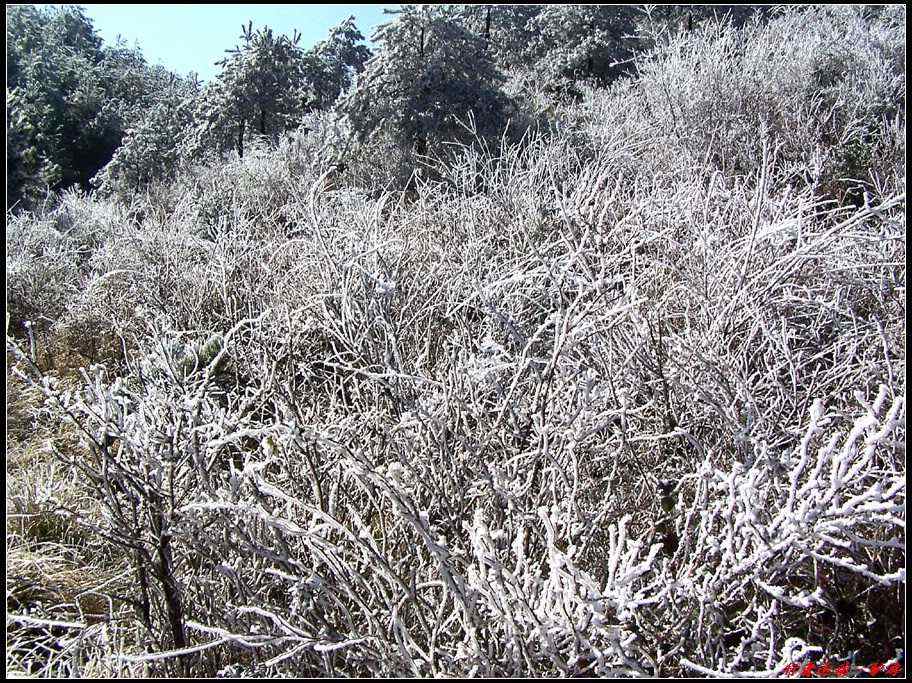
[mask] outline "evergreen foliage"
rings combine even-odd
[[[545,7],[540,5],[482,5],[460,5],[452,10],[468,30],[483,39],[496,64],[504,71],[520,67],[524,63],[528,47],[537,38],[533,19],[540,14]]]
[[[298,127],[308,112],[328,109],[362,69],[370,53],[362,43],[363,38],[351,17],[331,30],[329,36],[305,53],[299,46],[299,36],[276,36],[268,26],[254,31],[251,24],[242,28],[243,44],[235,47],[220,63],[221,70],[217,78],[206,86],[199,99],[194,115],[195,129],[187,148],[192,156],[212,150],[222,155],[231,150],[243,157],[246,139],[255,136],[268,138],[275,142],[279,133]]]
[[[532,19],[532,32],[534,37],[526,52],[527,57],[534,61],[543,79],[555,83],[565,80],[592,79],[603,86],[625,71],[618,66],[628,61],[636,51],[636,37],[634,33],[634,22],[638,12],[635,7],[622,5],[566,5],[549,5]]]
[[[104,46],[82,8],[72,6],[44,7],[22,5],[7,7],[8,97],[7,137],[10,141],[7,152],[8,176],[8,205],[33,206],[50,191],[76,185],[88,190],[92,177],[109,161],[121,143],[126,130],[137,123],[142,113],[153,105],[162,86],[170,76],[160,69],[148,67],[139,51],[122,45]]]
[[[380,27],[372,39],[380,45],[377,55],[369,61],[355,89],[340,102],[340,109],[348,118],[355,132],[362,141],[383,126],[399,144],[412,148],[419,156],[428,152],[429,145],[444,140],[462,139],[464,135],[463,121],[470,115],[478,122],[483,135],[502,132],[507,116],[507,100],[497,86],[504,79],[487,50],[484,39],[465,28],[449,7],[409,6],[397,12],[394,20]]]
[[[197,112],[196,149],[215,149],[220,155],[232,149],[243,157],[245,137],[252,135],[273,136],[289,127],[293,127],[305,110],[305,104],[308,98],[304,73],[303,52],[299,46],[299,34],[289,38],[283,35],[277,36],[267,27],[253,31],[252,22],[242,28],[243,43],[228,51],[228,55],[217,63],[222,68],[215,80],[206,85],[199,101]]]
[[[189,142],[194,123],[194,101],[200,90],[198,82],[171,77],[171,81],[159,95],[159,100],[149,108],[133,127],[125,131],[123,142],[116,150],[111,160],[92,180],[92,184],[104,194],[115,192],[124,194],[173,177],[185,157],[185,150]]]
[[[315,44],[305,55],[305,76],[312,93],[309,108],[313,110],[325,110],[330,108],[341,94],[349,89],[355,77],[363,71],[366,62],[371,56],[371,52],[363,43],[364,37],[355,25],[354,17],[350,17],[333,28],[326,39]]]

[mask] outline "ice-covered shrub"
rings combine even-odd
[[[745,174],[757,168],[765,134],[775,137],[780,160],[794,165],[792,181],[818,188],[845,177],[849,166],[839,161],[840,149],[851,144],[870,146],[873,132],[904,109],[904,31],[887,12],[870,17],[863,8],[812,7],[793,10],[764,24],[756,23],[737,29],[724,23],[707,25],[697,32],[680,36],[642,61],[636,81],[617,85],[617,97],[625,101],[623,112],[634,138],[649,139],[672,152],[662,164],[708,164],[729,174]],[[602,117],[595,108],[592,122],[611,121],[617,126],[618,116]],[[856,179],[869,184],[870,177]]]
[[[284,136],[276,149],[265,139],[251,140],[243,158],[234,157],[225,163],[215,163],[201,166],[182,176],[178,181],[183,189],[177,208],[200,236],[211,239],[221,232],[230,231],[235,223],[249,222],[257,225],[263,237],[293,231],[298,215],[295,210],[307,202],[314,182],[332,162],[331,155],[315,150],[306,138],[304,130]]]
[[[36,213],[21,213],[9,217],[7,232],[7,294],[12,328],[21,332],[20,326],[26,319],[45,331],[57,322],[77,295],[89,270],[88,263],[94,250],[111,237],[121,225],[122,213],[116,205],[94,200],[75,189],[62,194],[55,206]]]
[[[20,214],[10,220],[7,229],[7,298],[11,320],[16,330],[22,321],[40,321],[46,325],[53,322],[66,308],[68,300],[72,297],[78,273],[75,255],[64,237],[48,223],[38,221],[28,214]]]
[[[781,122],[805,117],[807,100],[769,97],[763,106],[782,115],[746,142],[738,119],[710,120],[738,172],[707,157],[713,150],[636,118],[661,90],[663,69],[690,64],[692,53],[716,56],[708,75],[729,78],[749,48],[723,27],[670,48],[636,80],[601,93],[583,84],[584,103],[556,107],[556,124],[515,144],[475,137],[426,158],[407,195],[389,191],[348,153],[331,116],[312,120],[309,131],[219,165],[190,169],[172,186],[136,199],[126,229],[99,240],[61,319],[111,325],[123,360],[89,369],[67,388],[29,365],[27,349],[8,344],[14,363],[47,398],[46,423],[66,422],[82,442],[56,446],[56,471],[92,494],[79,514],[83,534],[122,575],[110,613],[119,615],[120,661],[154,674],[229,675],[781,675],[790,660],[814,649],[884,659],[882,647],[902,632],[905,495],[905,202],[902,119],[869,130],[871,150],[817,143]],[[835,151],[880,176],[866,201],[833,207],[800,174]],[[36,618],[65,621],[99,654],[102,638],[63,604]],[[766,50],[792,25],[788,16],[752,34]],[[813,10],[808,22],[861,21],[854,11]],[[698,91],[695,100],[714,116],[733,104]],[[850,76],[842,75],[833,93],[845,95]],[[50,485],[40,513],[61,493]]]
[[[825,414],[819,401],[791,453],[756,442],[752,462],[742,464],[708,455],[691,473],[680,477],[670,516],[631,520],[624,514],[633,463],[620,460],[624,439],[600,478],[587,440],[605,440],[598,423],[619,414],[621,434],[645,412],[624,398],[616,411],[604,379],[567,372],[579,363],[572,311],[567,311],[545,367],[485,340],[476,354],[454,353],[432,377],[412,376],[394,367],[359,370],[366,395],[351,394],[347,402],[310,405],[281,375],[261,376],[257,392],[232,389],[220,397],[211,381],[222,353],[241,354],[263,321],[248,321],[228,333],[207,366],[167,331],[156,330],[157,341],[133,372],[113,381],[100,374],[72,397],[44,384],[51,405],[80,425],[93,459],[81,461],[81,469],[104,466],[108,472],[101,500],[111,507],[114,538],[137,541],[151,574],[149,600],[166,605],[152,628],[166,630],[176,645],[210,652],[200,658],[168,656],[199,673],[232,660],[231,647],[256,648],[265,671],[501,674],[567,673],[663,673],[708,670],[778,673],[785,635],[798,633],[813,641],[803,610],[837,610],[848,577],[889,588],[903,580],[897,558],[904,485],[896,449],[904,443],[904,403],[882,387],[864,414]],[[151,483],[136,503],[150,508],[152,527],[140,527],[116,511],[129,502],[134,475]],[[372,397],[371,384],[402,396],[396,387],[411,386],[417,399],[408,413],[388,412]],[[545,399],[527,425],[514,422],[528,392]],[[823,585],[808,567],[816,559],[831,576]],[[172,481],[176,498],[149,494]],[[855,557],[862,547],[875,554],[865,561]],[[620,322],[628,314],[622,306],[611,313]]]

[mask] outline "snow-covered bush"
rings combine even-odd
[[[826,211],[810,193],[773,192],[762,175],[748,178],[649,177],[621,145],[607,145],[595,159],[569,154],[568,140],[539,138],[522,150],[469,148],[439,181],[419,183],[413,203],[311,186],[299,236],[285,236],[238,215],[214,242],[181,234],[177,226],[148,226],[95,252],[95,272],[131,271],[104,280],[114,293],[109,317],[127,320],[134,300],[146,309],[129,324],[137,344],[125,369],[90,373],[75,395],[43,383],[52,410],[80,426],[90,457],[59,454],[78,471],[119,468],[124,488],[95,488],[100,503],[128,512],[131,480],[148,481],[139,501],[155,514],[83,520],[114,541],[132,539],[148,553],[149,630],[159,636],[158,654],[127,653],[130,660],[199,673],[226,671],[425,675],[664,674],[700,671],[779,673],[787,638],[838,650],[856,633],[839,611],[850,591],[868,590],[860,614],[881,610],[900,583],[904,418],[900,299],[904,271],[897,264],[886,281],[882,264],[903,261],[902,197],[851,213]],[[670,513],[659,502],[662,481],[676,481]],[[468,177],[481,176],[486,194],[467,192]],[[881,618],[879,635],[892,636],[893,619]]]
[[[9,217],[7,228],[7,297],[11,322],[17,331],[26,319],[42,329],[47,329],[57,322],[77,295],[88,270],[88,262],[94,250],[112,236],[121,225],[122,213],[116,205],[95,200],[73,189],[62,194],[56,206],[34,213],[20,213]]]
[[[52,322],[64,311],[78,277],[77,265],[73,253],[64,237],[48,223],[35,221],[29,214],[21,214],[9,221],[7,232],[7,297],[10,319],[15,322],[15,330],[22,321],[41,321],[45,324]]]
[[[582,84],[583,103],[554,105],[551,125],[514,141],[488,139],[462,120],[467,138],[425,158],[407,193],[384,191],[398,158],[369,163],[387,148],[346,148],[346,123],[322,113],[273,148],[248,144],[243,157],[187,169],[118,210],[73,196],[58,213],[12,221],[10,301],[56,320],[55,333],[88,337],[106,330],[117,348],[73,379],[34,366],[30,344],[7,337],[15,377],[45,397],[34,437],[50,444],[58,486],[16,474],[25,491],[7,495],[24,517],[15,541],[64,531],[104,561],[103,578],[52,594],[20,590],[33,574],[25,555],[16,554],[15,665],[34,674],[88,669],[123,674],[376,676],[781,675],[793,658],[817,651],[884,661],[904,619],[905,267],[904,123],[873,127],[865,150],[818,141],[820,120],[862,87],[850,70],[812,95],[802,95],[821,49],[814,32],[862,26],[856,10],[815,9],[748,30],[751,44],[726,27],[708,27],[641,65],[643,77],[603,92]],[[867,200],[834,207],[799,175],[839,153],[872,172]],[[855,36],[856,44],[894,46],[846,56],[863,71],[892,61],[897,29],[885,10]],[[812,48],[812,56],[756,72],[783,35]],[[669,101],[659,116],[686,122],[689,138],[636,117]],[[663,95],[676,68],[698,85],[690,99]],[[771,115],[750,139],[739,108]],[[753,86],[709,95],[741,69]],[[44,664],[37,653],[63,630],[66,646]],[[706,115],[720,147],[701,138]],[[813,27],[804,38],[795,29],[800,15]]]
[[[783,168],[793,170],[781,180],[824,189],[832,199],[836,188],[830,186],[848,177],[869,188],[878,180],[865,176],[878,141],[896,117],[903,118],[905,89],[904,29],[889,9],[870,19],[866,7],[819,7],[794,9],[767,23],[754,23],[737,30],[727,23],[709,23],[695,33],[681,35],[643,60],[635,80],[617,85],[617,95],[609,100],[610,116],[596,102],[591,115],[593,124],[628,122],[623,126],[633,140],[651,141],[650,147],[666,153],[661,165],[684,167],[704,163],[729,175],[750,173],[758,168],[765,135],[776,140],[776,154]],[[845,150],[854,144],[863,158],[854,163]],[[896,159],[900,148],[893,148],[887,158]],[[890,178],[891,188],[897,187],[896,179]]]

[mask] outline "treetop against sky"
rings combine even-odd
[[[185,75],[194,70],[205,81],[217,74],[215,62],[240,41],[241,26],[252,20],[255,28],[266,24],[278,34],[292,35],[295,29],[301,34],[301,47],[306,49],[325,37],[329,29],[349,16],[354,16],[359,29],[368,39],[375,27],[391,18],[383,13],[384,8],[395,9],[400,5],[333,4],[329,5],[298,4],[84,4],[85,11],[106,44],[113,44],[119,34],[131,45],[136,41],[150,64],[160,63],[170,70]]]

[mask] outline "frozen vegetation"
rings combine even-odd
[[[505,15],[455,7],[406,10],[385,28],[374,57],[353,50],[360,36],[350,24],[305,57],[312,106],[298,112],[292,96],[275,111],[254,100],[240,126],[225,113],[239,84],[253,85],[242,50],[217,82],[171,89],[131,127],[89,190],[75,185],[40,198],[33,170],[7,217],[7,671],[35,676],[781,676],[787,664],[818,659],[890,662],[905,633],[905,8],[805,7],[728,20],[656,18],[638,7],[607,18],[641,37],[643,48],[624,52],[598,32],[573,43],[573,21],[598,7],[496,8]],[[246,28],[248,43],[293,52],[296,48]],[[540,59],[508,64],[525,43],[537,46]],[[314,67],[343,52],[348,71]],[[588,63],[587,78],[567,76],[574,63]],[[421,34],[421,53],[417,62],[406,38]]]

